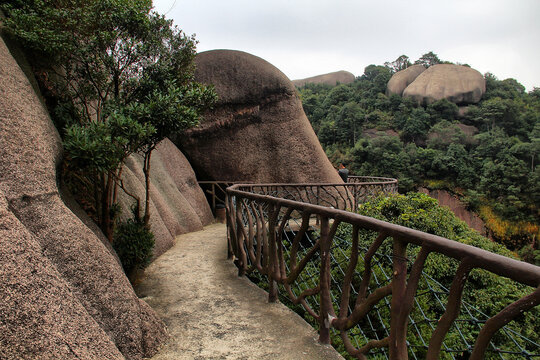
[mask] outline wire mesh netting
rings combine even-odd
[[[441,317],[445,313],[453,275],[459,263],[455,260],[444,258],[445,269],[441,265],[440,271],[422,272],[414,301],[414,306],[408,318],[407,345],[410,359],[424,359],[433,333]],[[461,311],[443,341],[440,358],[445,359],[468,359],[483,323],[504,307],[495,300],[491,301],[485,299],[497,299],[498,294],[487,294],[474,290],[486,280],[487,271],[475,269],[471,272],[461,304]],[[288,275],[291,271],[291,260],[295,263],[314,251],[320,239],[320,227],[315,216],[310,216],[308,230],[303,233],[294,254],[295,259],[291,258],[291,248],[302,224],[302,213],[298,211],[280,211],[277,220],[279,252],[283,254],[283,268]],[[517,319],[506,326],[493,337],[486,352],[486,359],[540,359],[539,337],[537,333],[523,334],[519,324],[523,321],[539,321],[529,313]],[[343,292],[343,286],[352,251],[352,225],[342,222],[333,238],[330,255],[330,292],[334,311],[338,314]],[[381,298],[361,320],[347,331],[345,335],[357,349],[374,340],[382,341],[390,335],[391,294]],[[289,289],[283,283],[279,284],[280,300],[292,308],[316,328],[320,325],[305,307],[291,301],[287,290],[296,298],[307,291],[318,287],[321,263],[320,256],[312,256]],[[367,292],[371,294],[391,283],[393,266],[392,239],[387,238],[371,259],[371,275]],[[359,259],[351,282],[348,314],[353,312],[365,270],[364,256],[377,235],[376,231],[360,230],[359,235]],[[248,236],[253,240],[244,243],[244,250],[251,255],[247,257],[250,266],[249,275],[251,279],[265,289],[269,287],[267,275],[257,271],[253,259],[258,249],[269,245],[262,240],[262,231],[267,231],[267,227],[259,225],[259,233]],[[255,204],[243,198],[242,222],[246,232],[255,231],[254,219],[268,219],[269,211],[268,204]],[[370,359],[389,359],[388,347],[374,347],[367,353]],[[332,335],[332,343],[342,354],[346,354],[340,332],[334,329]],[[320,294],[304,296],[306,304],[316,312],[320,305]],[[407,248],[407,265],[410,270],[420,248],[412,245]],[[265,194],[286,197],[288,190],[264,189]],[[437,266],[438,262],[443,263],[443,255],[431,254],[429,260]]]

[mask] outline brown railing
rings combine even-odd
[[[213,214],[216,215],[216,208],[221,205],[225,206],[227,194],[226,193],[226,188],[233,185],[238,182],[230,181],[198,181],[198,183],[207,198]]]
[[[397,188],[398,181],[397,179],[391,178],[381,177],[369,176],[365,176],[349,175],[348,178],[347,183],[371,184],[375,183],[379,183],[394,184]]]
[[[357,176],[353,175],[348,177],[348,184],[355,184],[364,186],[347,186],[348,192],[346,195],[349,208],[355,208],[357,204],[362,202],[381,193],[396,193],[398,188],[396,179],[390,178],[367,176]],[[246,182],[230,181],[198,181],[199,185],[203,190],[208,199],[212,211],[215,215],[216,206],[225,205],[226,199],[226,188],[235,184],[240,183],[246,184]],[[316,185],[312,185],[313,190],[310,195],[308,190],[305,195],[311,197],[302,199],[303,202],[315,203],[319,205],[325,204],[324,199],[319,201],[320,197],[317,192],[323,192],[328,188],[328,184],[320,184]],[[291,193],[282,195],[275,193],[277,197],[291,196]],[[292,197],[298,199],[297,194],[292,195]],[[286,191],[282,186],[280,191]],[[257,185],[262,187],[265,185]]]
[[[540,303],[540,267],[525,263],[451,240],[367,217],[349,211],[366,199],[383,192],[395,192],[397,184],[387,179],[373,183],[362,181],[346,184],[265,184],[261,185],[237,184],[227,189],[227,217],[229,248],[241,275],[248,275],[267,282],[270,302],[278,300],[278,292],[294,304],[301,305],[306,314],[318,327],[321,343],[329,343],[332,332],[341,339],[345,350],[354,357],[362,359],[369,355],[392,359],[423,358],[429,359],[454,358],[483,359],[487,351],[498,358],[532,358],[540,355],[538,340],[526,338],[507,324]],[[519,283],[520,289],[531,287],[525,296],[509,303],[495,314],[486,315],[462,299],[469,275],[479,276],[477,268]],[[457,260],[447,288],[423,272],[426,260],[437,255]],[[438,318],[434,319],[425,314],[420,304],[422,296],[430,298],[425,303],[436,303]],[[511,345],[509,349],[501,349],[493,337],[498,331],[508,338]],[[457,334],[453,346],[445,338],[452,330]],[[463,334],[465,328],[476,331],[475,340]],[[464,309],[465,316],[460,316],[460,309]]]

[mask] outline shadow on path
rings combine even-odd
[[[154,309],[167,325],[170,339],[153,359],[205,359],[343,359],[332,347],[318,344],[316,331],[297,315],[282,304],[270,304],[267,300],[267,293],[253,284],[246,278],[238,278],[236,267],[226,257],[226,227],[222,224],[213,224],[201,231],[178,236],[174,246],[149,266],[142,282],[137,288],[139,295]]]

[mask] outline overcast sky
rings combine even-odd
[[[382,65],[385,61],[392,61],[404,54],[415,60],[431,50],[443,60],[469,64],[482,73],[491,72],[501,79],[514,78],[531,90],[533,86],[540,87],[540,0],[318,0],[153,0],[156,11],[173,19],[178,26],[188,34],[195,34],[198,41],[198,51],[217,49],[232,49],[245,51],[269,61],[293,80],[340,70],[347,70],[359,77],[368,64]]]

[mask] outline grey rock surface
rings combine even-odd
[[[101,240],[65,205],[59,194],[56,169],[61,158],[62,150],[59,136],[37,94],[1,38],[0,41],[0,188],[2,203],[2,250],[5,256],[2,260],[0,288],[0,315],[10,326],[0,335],[2,344],[6,344],[2,358],[17,359],[22,357],[47,359],[94,358],[112,359],[117,358],[139,359],[153,354],[166,337],[165,327],[150,307],[137,297],[118,262]],[[29,356],[35,350],[35,357]]]
[[[297,315],[281,303],[268,303],[268,294],[245,278],[237,276],[238,271],[231,261],[226,259],[227,242],[225,224],[213,224],[200,231],[179,236],[174,247],[151,264],[145,273],[145,278],[136,290],[163,319],[167,325],[171,338],[152,360],[201,359],[226,359],[230,360],[251,359],[292,359],[296,360],[343,359],[331,346],[318,344],[316,331]]]
[[[347,71],[342,70],[340,71],[334,72],[315,76],[302,79],[292,80],[293,84],[298,87],[301,87],[309,83],[318,84],[325,84],[333,86],[339,84],[346,84],[351,83],[355,81],[355,75]]]
[[[401,96],[406,88],[422,73],[427,69],[423,65],[417,64],[418,65],[413,65],[403,70],[397,72],[393,74],[387,85],[386,94],[388,96],[396,94]]]
[[[196,80],[206,84],[213,84],[220,98],[214,109],[206,114],[200,126],[172,140],[184,153],[194,168],[200,180],[214,180],[264,182],[319,182],[340,183],[341,181],[325,154],[304,112],[295,88],[291,81],[278,69],[264,60],[244,52],[228,50],[215,50],[198,54],[196,58]]]
[[[449,64],[438,64],[430,67],[419,75],[403,92],[403,97],[410,97],[417,102],[426,105],[442,99],[446,99],[457,104],[469,104],[479,102],[486,90],[485,85],[485,81],[481,73],[476,70],[465,66]]]

